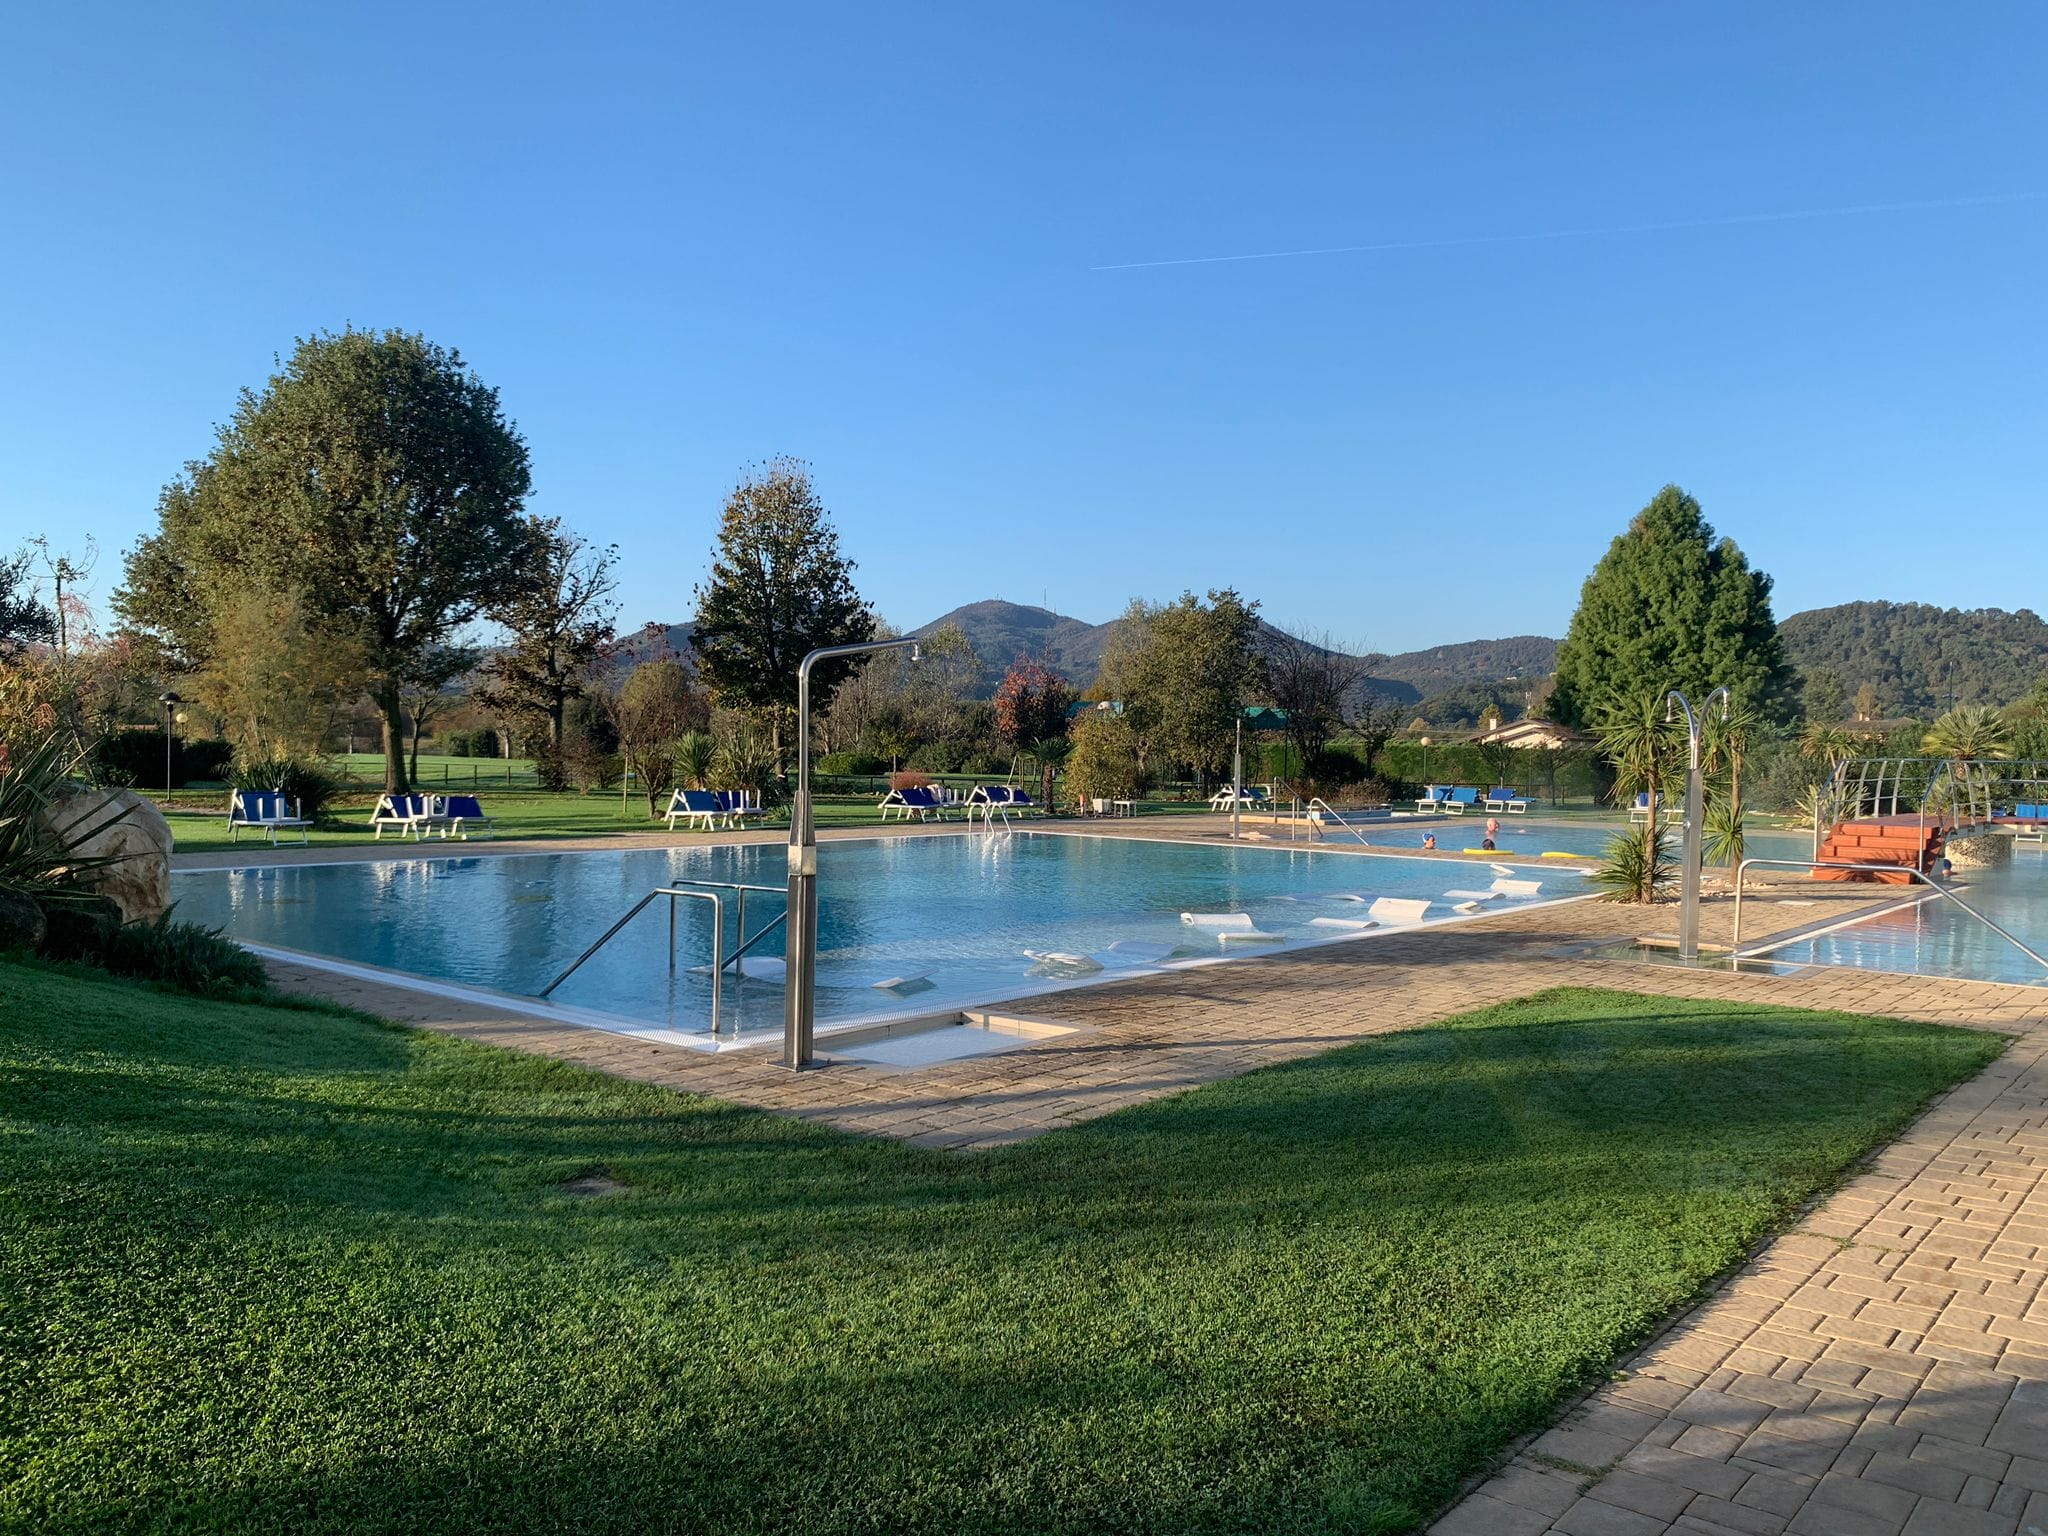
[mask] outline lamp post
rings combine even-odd
[[[1701,764],[1701,727],[1692,705],[1679,690],[1672,690],[1666,695],[1667,723],[1675,722],[1677,710],[1682,709],[1687,720],[1689,749],[1685,808],[1681,852],[1681,901],[1679,949],[1680,961],[1689,963],[1697,959],[1701,860],[1700,848],[1704,806]],[[1710,709],[1717,698],[1721,702],[1724,721],[1730,710],[1730,692],[1724,685],[1709,692],[1700,708]],[[1658,834],[1653,822],[1649,835],[1653,844]]]
[[[920,643],[910,638],[815,649],[806,655],[798,667],[798,763],[788,850],[785,983],[785,1034],[783,1066],[798,1072],[813,1065],[817,931],[817,848],[810,789],[810,676],[813,665],[821,660],[871,652],[909,648],[912,662],[920,658]]]
[[[1425,734],[1420,739],[1423,757],[1423,777],[1425,790],[1431,788],[1428,771],[1428,753],[1431,743],[1430,737]]]
[[[167,691],[159,696],[158,702],[163,705],[165,713],[165,776],[164,785],[166,796],[173,790],[173,761],[175,713],[177,705],[184,701],[175,692]]]

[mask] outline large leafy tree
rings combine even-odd
[[[1696,697],[1725,684],[1739,704],[1772,721],[1785,717],[1792,677],[1782,652],[1770,605],[1771,577],[1752,568],[1732,540],[1717,538],[1696,500],[1675,486],[1665,486],[1616,539],[1584,584],[1579,605],[1558,654],[1556,684],[1550,703],[1551,717],[1572,726],[1595,725],[1611,702],[1677,687]]]
[[[210,455],[165,489],[159,504],[160,528],[130,555],[117,607],[127,622],[188,666],[208,661],[218,597],[254,583],[297,597],[313,627],[359,647],[382,722],[387,789],[406,789],[402,691],[426,658],[483,613],[512,599],[529,569],[530,526],[522,511],[531,479],[527,447],[491,389],[453,352],[412,333],[346,330],[302,339],[260,393],[246,389]]]
[[[472,695],[491,711],[516,719],[542,722],[550,747],[561,748],[568,702],[582,691],[590,671],[615,637],[615,547],[596,548],[552,518],[529,520],[528,563],[524,578],[509,598],[492,609],[489,616],[507,631],[507,643],[488,657]]]
[[[805,463],[785,458],[773,460],[739,482],[726,501],[709,579],[697,588],[697,618],[692,640],[702,676],[720,702],[765,718],[778,769],[782,763],[797,700],[797,668],[812,649],[862,642],[874,637],[876,619],[853,585],[854,562],[844,556]],[[845,670],[842,666],[813,672],[813,705],[822,710]]]
[[[1247,701],[1264,686],[1256,645],[1259,633],[1256,602],[1248,602],[1232,589],[1211,590],[1205,603],[1190,593],[1145,615],[1142,644],[1119,660],[1127,715],[1150,751],[1189,767],[1205,780],[1228,771],[1236,722]]]
[[[996,735],[1014,751],[1026,751],[1048,738],[1065,735],[1069,710],[1074,700],[1073,691],[1062,676],[1041,660],[1021,656],[1011,664],[996,691],[993,702]]]

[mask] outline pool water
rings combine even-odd
[[[1842,965],[1904,973],[2030,984],[2048,983],[2048,970],[1953,903],[1931,895],[1924,899],[1767,952],[1772,960],[1794,963]],[[1973,871],[1953,886],[1959,896],[2035,951],[2048,956],[2048,857],[2040,848],[2016,847],[2009,867]]]
[[[1500,828],[1496,836],[1496,852],[1516,858],[1536,858],[1549,851],[1599,857],[1617,833],[1627,828],[1617,821],[1567,821],[1521,816],[1499,816]],[[1484,813],[1469,812],[1456,818],[1423,818],[1399,822],[1360,822],[1356,824],[1370,846],[1393,848],[1420,848],[1425,837],[1434,833],[1438,850],[1457,853],[1480,848],[1488,818]],[[1753,857],[1805,857],[1812,852],[1810,833],[1752,830],[1746,836],[1746,852]],[[1669,829],[1675,845],[1679,827],[1674,822]]]
[[[1172,946],[1166,965],[1226,953],[1217,937],[1182,922],[1181,912],[1249,914],[1257,928],[1292,944],[1346,936],[1314,918],[1363,919],[1364,905],[1346,896],[1429,898],[1429,920],[1453,917],[1448,891],[1484,889],[1494,877],[1484,864],[1269,847],[1230,848],[1055,833],[830,841],[821,848],[818,1019],[822,1025],[990,1002],[1109,975],[1032,960],[1025,951],[1100,954],[1118,940]],[[500,992],[534,996],[650,890],[691,879],[782,886],[788,866],[781,843],[274,866],[175,875],[179,917],[222,927],[238,940]],[[657,900],[552,995],[553,1002],[684,1030],[708,1029],[711,939],[709,903],[678,902],[675,974],[669,973],[667,902]],[[728,1029],[778,1029],[784,1000],[779,977],[727,979],[721,1008]],[[1585,893],[1582,876],[1556,867],[1513,870],[1514,878],[1542,880],[1540,894],[1489,903],[1486,910]],[[748,933],[783,911],[780,894],[749,895]],[[779,927],[749,955],[781,956]],[[889,993],[874,983],[922,973],[925,979]],[[1271,952],[1274,943],[1230,943],[1229,953]],[[736,945],[735,913],[726,913],[726,952]]]

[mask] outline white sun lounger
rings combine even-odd
[[[1540,893],[1542,882],[1537,880],[1503,878],[1495,879],[1492,889],[1505,896],[1526,897],[1536,896]]]
[[[1368,915],[1377,922],[1387,925],[1410,925],[1422,922],[1431,903],[1428,899],[1380,897],[1368,909]]]
[[[1026,950],[1024,954],[1035,963],[1033,968],[1083,974],[1104,970],[1104,966],[1092,957],[1071,952]]]
[[[1505,899],[1506,893],[1497,889],[1481,890],[1456,889],[1444,892],[1444,900],[1460,903],[1462,909],[1468,909],[1471,904],[1482,903]]]
[[[1243,941],[1279,941],[1283,936],[1258,930],[1249,914],[1204,914],[1184,912],[1180,915],[1184,923],[1214,934],[1220,943]]]
[[[1317,917],[1310,920],[1310,925],[1352,931],[1356,931],[1376,928],[1380,925],[1373,919],[1350,919],[1326,917]]]

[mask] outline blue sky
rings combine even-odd
[[[15,7],[0,24],[0,188],[10,233],[0,244],[0,540],[98,537],[102,595],[168,479],[296,335],[349,323],[418,329],[459,349],[501,393],[534,450],[538,509],[625,551],[625,623],[686,617],[724,493],[744,464],[781,452],[808,457],[879,611],[904,626],[993,594],[1102,620],[1132,597],[1234,583],[1277,620],[1379,650],[1564,627],[1584,574],[1636,507],[1674,479],[1778,581],[1778,612],[1865,597],[2040,606],[2048,461],[2044,8],[1553,5],[576,7],[404,5]],[[1488,239],[1893,204],[1944,205],[1547,239]],[[1113,270],[1115,264],[1365,244],[1407,249]]]

